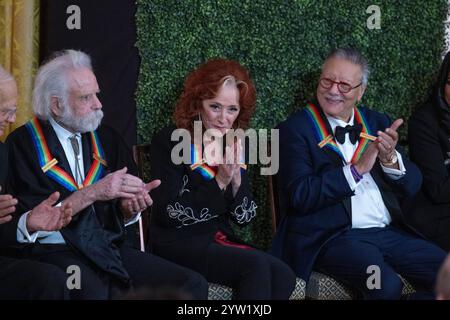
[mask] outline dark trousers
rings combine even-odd
[[[66,273],[61,270],[56,266],[29,260],[4,257],[0,257],[0,300],[33,300],[40,299],[44,300],[57,299],[68,299],[68,291],[66,285]]]
[[[207,280],[195,272],[153,255],[125,246],[120,247],[120,252],[124,266],[131,278],[131,285],[125,284],[97,267],[93,263],[71,250],[65,245],[54,245],[36,244],[33,250],[33,258],[41,261],[59,266],[62,270],[66,271],[68,266],[75,265],[81,269],[81,289],[69,289],[71,299],[178,299],[206,299],[208,291]]]
[[[288,299],[290,296],[295,286],[296,277],[293,271],[283,262],[270,254],[257,250],[249,250],[233,247],[223,246],[212,242],[207,249],[207,270],[206,279],[211,282],[225,285],[233,288],[233,299]]]
[[[411,283],[418,291],[416,295],[410,298],[434,298],[433,291],[438,270],[447,254],[436,245],[394,227],[389,226],[384,228],[352,229],[325,244],[316,260],[315,269],[330,275],[358,290],[365,299],[400,299],[403,283],[397,274],[401,275]],[[379,267],[380,273],[380,288],[368,288],[374,284],[372,275],[377,274],[369,266]]]

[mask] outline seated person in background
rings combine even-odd
[[[448,255],[441,267],[438,274],[436,284],[436,299],[439,300],[450,300],[450,255]]]
[[[211,145],[207,139],[198,141],[194,140],[194,128],[203,132],[215,132],[215,136],[224,138],[229,129],[247,128],[256,103],[255,89],[247,71],[237,61],[218,59],[208,61],[189,74],[184,84],[184,90],[176,106],[174,120],[176,125],[165,128],[154,137],[151,146],[151,171],[153,178],[162,180],[161,187],[154,191],[153,195],[155,200],[150,227],[150,235],[151,247],[156,254],[201,273],[208,281],[232,287],[234,299],[288,299],[295,285],[295,276],[288,266],[273,256],[244,244],[234,236],[230,221],[240,226],[248,224],[256,215],[256,206],[251,193],[247,173],[239,163],[243,152],[241,140],[237,139],[224,148],[226,161],[216,161],[206,156],[206,151]],[[177,128],[188,133],[188,151],[182,149],[182,156],[188,160],[176,165],[171,155],[173,149],[180,142],[171,140],[171,135]]]
[[[427,237],[448,252],[450,248],[450,72],[450,51],[442,63],[436,83],[430,92],[427,101],[410,116],[408,129],[409,149],[411,160],[415,162],[423,174],[423,181],[422,188],[414,199],[408,203],[407,218],[411,224]]]
[[[446,255],[443,250],[408,231],[399,207],[403,196],[411,196],[419,190],[422,176],[416,166],[396,150],[398,138],[397,129],[402,123],[401,118],[392,123],[387,116],[364,107],[355,107],[363,96],[367,83],[369,71],[367,61],[359,52],[353,49],[338,49],[329,54],[323,65],[316,93],[316,100],[308,104],[305,109],[296,112],[280,125],[280,164],[279,179],[282,190],[289,199],[287,214],[283,216],[273,243],[273,252],[288,262],[301,278],[308,280],[313,269],[326,273],[359,291],[364,299],[399,299],[404,285],[397,274],[401,274],[421,291],[414,298],[431,298],[438,269]],[[373,287],[366,285],[374,267],[379,271]]]
[[[66,285],[67,274],[56,266],[29,260],[0,256],[0,300],[12,299],[16,300],[33,299],[68,299],[68,291]],[[16,211],[17,200],[12,195],[4,194],[6,180],[9,168],[6,146],[0,142],[0,251],[3,251],[5,245],[17,245],[16,236],[18,218],[11,215]],[[51,207],[58,200],[59,194],[55,192],[31,211],[26,224],[31,228],[38,228],[48,231],[59,230],[71,221],[71,207],[69,203],[59,207]],[[16,119],[17,103],[18,96],[16,83],[12,75],[0,66],[0,137],[4,132],[5,126],[14,123]]]
[[[109,127],[99,126],[103,116],[102,105],[97,97],[99,86],[92,70],[90,57],[81,51],[68,50],[58,53],[38,70],[33,95],[33,109],[36,116],[30,122],[14,131],[7,139],[10,163],[14,163],[9,174],[8,188],[18,198],[20,213],[29,210],[55,190],[60,192],[63,204],[71,201],[73,210],[72,221],[58,232],[43,232],[39,229],[30,229],[24,222],[30,217],[26,213],[19,218],[17,240],[27,245],[28,258],[57,265],[65,271],[69,265],[77,265],[81,271],[81,286],[70,291],[72,299],[105,299],[122,297],[134,289],[171,286],[189,293],[192,297],[205,299],[207,295],[207,281],[198,274],[155,256],[141,252],[127,245],[124,240],[125,221],[129,224],[137,220],[141,211],[153,204],[149,192],[160,184],[159,180],[145,183],[135,176],[136,168],[129,150],[119,135]]]

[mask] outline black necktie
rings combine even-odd
[[[352,126],[348,125],[344,128],[345,127],[337,126],[335,129],[335,137],[337,141],[342,145],[345,141],[345,134],[349,132],[349,137],[352,144],[355,144],[358,139],[362,129],[362,125],[358,123]]]

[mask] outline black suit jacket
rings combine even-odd
[[[8,245],[13,245],[17,244],[16,237],[16,233],[18,221],[18,216],[13,214],[13,219],[7,223],[0,224],[0,253],[4,253],[4,247]],[[0,185],[2,189],[0,190],[0,194],[6,194],[6,183],[8,175],[8,157],[7,146],[0,142]]]
[[[2,190],[0,192],[2,194],[4,193],[5,183],[7,175],[7,151],[6,146],[2,143],[0,141],[0,185],[2,188]]]
[[[429,238],[435,242],[446,250],[450,250],[450,132],[442,122],[441,112],[437,106],[432,102],[428,102],[414,112],[409,121],[409,149],[411,158],[418,166],[422,172],[423,176],[423,182],[421,190],[416,197],[410,203],[409,201],[405,211],[410,222],[412,224]]]
[[[129,281],[129,276],[122,264],[122,260],[118,248],[124,242],[124,228],[123,217],[118,205],[118,201],[96,202],[76,215],[68,226],[64,227],[61,232],[67,244],[78,254],[82,255],[91,261],[101,269],[124,281]],[[45,174],[40,168],[36,151],[29,133],[24,125],[9,135],[7,142],[9,149],[9,161],[15,165],[10,168],[8,183],[8,190],[19,199],[18,213],[22,213],[32,209],[55,191],[61,192],[60,201],[68,197],[72,192],[68,190]],[[118,134],[110,128],[101,126],[97,132],[103,148],[108,165],[105,169],[105,175],[109,172],[113,172],[126,166],[129,173],[136,175],[137,171],[129,149]],[[71,170],[63,149],[51,125],[45,121],[40,121],[50,152],[58,161],[58,165],[71,175]],[[91,166],[93,152],[89,133],[82,134],[82,142],[84,161],[85,175]]]

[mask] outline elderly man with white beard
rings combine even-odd
[[[102,105],[97,97],[99,87],[88,56],[81,51],[68,50],[58,53],[38,70],[33,95],[33,109],[36,117],[9,135],[7,142],[10,150],[9,159],[14,165],[10,173],[8,186],[19,202],[19,212],[26,212],[56,190],[60,192],[62,203],[69,201],[72,205],[73,213],[72,222],[59,231],[51,232],[27,229],[26,220],[30,217],[25,214],[20,217],[17,233],[17,240],[26,246],[26,254],[29,258],[56,265],[65,270],[71,270],[74,277],[67,282],[73,299],[104,299],[119,298],[135,289],[147,288],[170,287],[188,294],[193,298],[205,299],[207,295],[207,281],[196,273],[150,254],[141,252],[127,245],[125,239],[125,226],[134,223],[142,211],[153,204],[149,192],[160,184],[159,179],[146,184],[136,176],[136,169],[130,151],[119,134],[109,127],[100,124],[103,116]],[[77,269],[81,278],[76,277]]]

